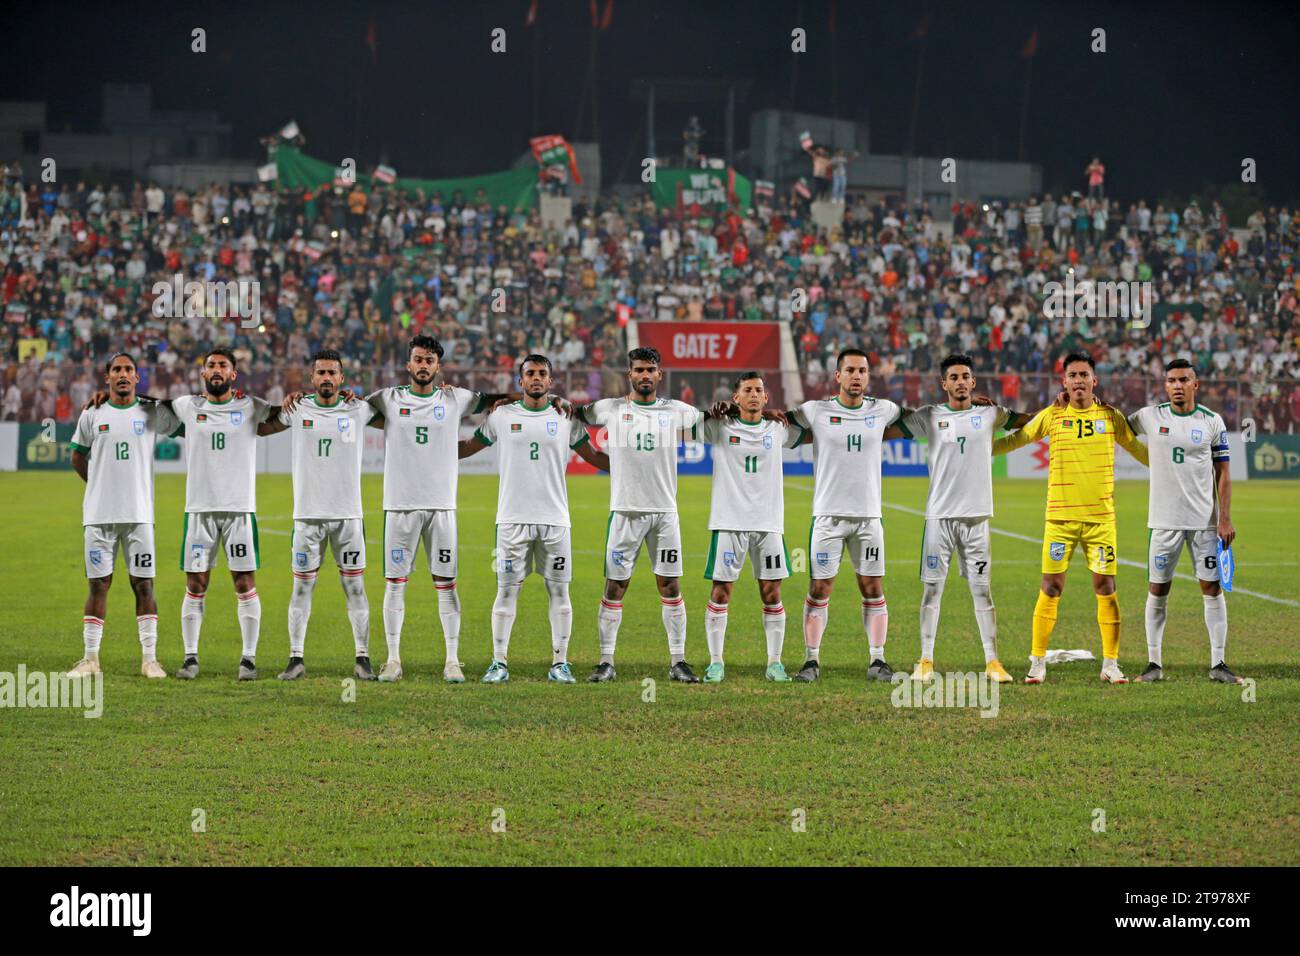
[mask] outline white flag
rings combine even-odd
[[[284,139],[289,140],[293,140],[299,137],[300,133],[298,126],[295,121],[291,120],[288,124],[284,126],[280,132],[280,136]]]
[[[275,180],[278,178],[278,173],[277,164],[273,162],[259,167],[257,171],[259,181],[264,182]]]

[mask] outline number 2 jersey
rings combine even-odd
[[[1050,457],[1046,520],[1109,523],[1115,521],[1114,490],[1115,443],[1121,444],[1140,462],[1148,464],[1147,449],[1136,437],[1123,415],[1111,407],[1093,404],[1083,409],[1051,405],[1041,411],[1019,431],[994,442],[994,454],[1002,454],[1039,439],[1048,439]]]
[[[83,499],[83,525],[154,522],[154,452],[157,436],[174,434],[180,424],[172,412],[156,402],[135,400],[128,406],[118,406],[108,402],[81,412],[71,446],[89,457],[87,485]]]
[[[1229,461],[1228,431],[1222,417],[1199,404],[1189,413],[1174,412],[1170,403],[1142,408],[1128,417],[1128,421],[1134,432],[1147,437],[1150,458],[1149,507],[1149,527],[1158,530],[1202,530],[1217,528],[1218,514],[1214,461]]]
[[[358,400],[327,406],[318,404],[314,395],[306,395],[298,402],[291,414],[279,412],[279,420],[290,427],[295,520],[332,520],[359,519],[363,517],[360,482],[364,444],[363,429],[377,413],[369,403]]]
[[[585,421],[607,428],[606,451],[610,459],[611,477],[611,511],[677,513],[677,448],[683,432],[691,432],[693,438],[703,415],[699,409],[676,400],[659,398],[652,402],[640,402],[624,397],[597,400],[584,408]]]
[[[248,396],[230,397],[225,402],[217,402],[204,395],[185,395],[171,401],[172,411],[183,427],[186,470],[186,513],[224,512],[251,513],[256,512],[256,446],[258,425],[277,411],[264,400]]]
[[[812,432],[814,451],[814,489],[812,517],[833,516],[865,518],[881,518],[881,445],[885,430],[900,418],[901,407],[890,400],[865,397],[859,406],[849,408],[834,398],[808,401],[799,406],[800,424]]]
[[[474,435],[484,444],[497,446],[499,478],[497,524],[534,524],[570,527],[570,520],[565,476],[571,451],[590,439],[580,420],[568,418],[549,405],[539,410],[528,409],[521,401],[499,407],[489,414]]]

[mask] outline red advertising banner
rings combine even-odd
[[[780,335],[778,322],[639,322],[637,328],[639,345],[656,348],[660,352],[664,368],[713,370],[755,368],[760,369],[776,369],[780,367]]]

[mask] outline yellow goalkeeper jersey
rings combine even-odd
[[[1020,430],[994,442],[993,454],[1003,454],[1036,440],[1048,439],[1050,460],[1046,519],[1050,521],[1113,522],[1115,517],[1113,492],[1115,443],[1119,443],[1144,465],[1149,463],[1146,446],[1139,441],[1122,414],[1112,407],[1095,403],[1084,409],[1052,406],[1045,408]]]

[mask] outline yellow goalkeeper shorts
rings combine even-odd
[[[1077,545],[1083,547],[1089,569],[1094,573],[1106,575],[1115,575],[1117,571],[1117,529],[1114,521],[1100,523],[1073,521],[1049,521],[1045,523],[1042,557],[1042,573],[1047,574],[1065,573]]]

